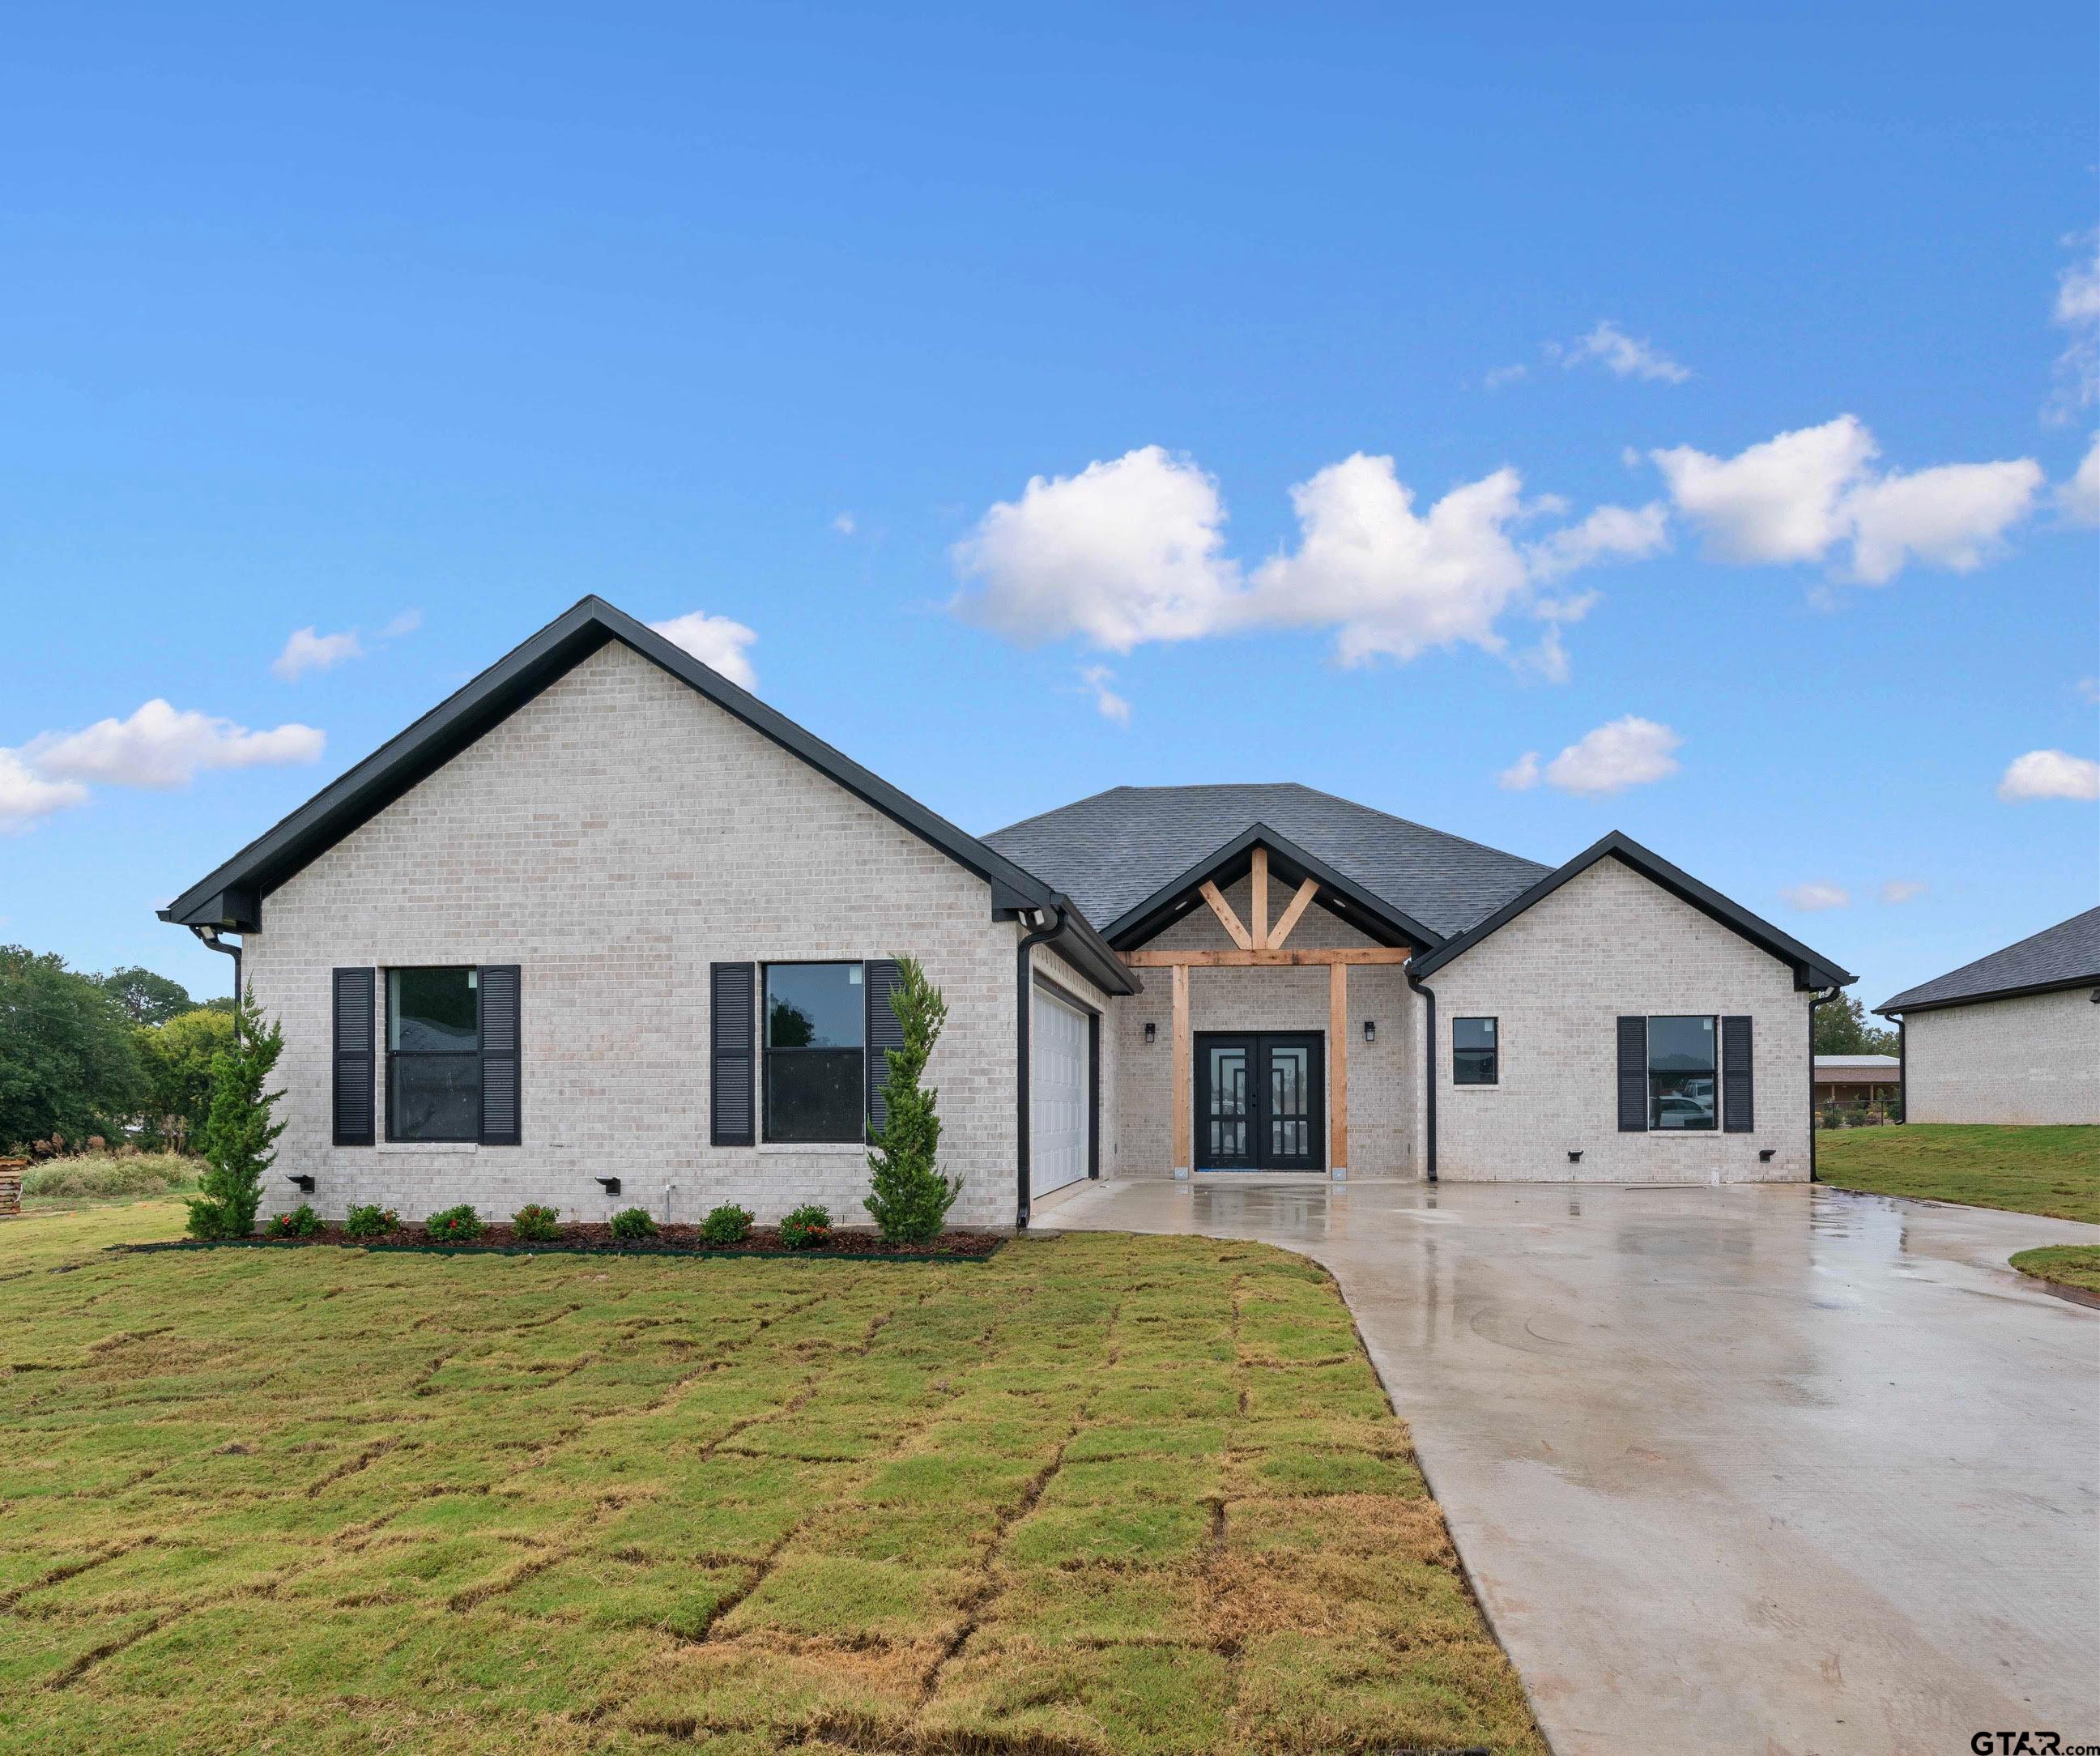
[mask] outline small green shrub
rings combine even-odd
[[[513,1215],[512,1224],[514,1236],[521,1241],[539,1242],[554,1241],[559,1235],[558,1210],[537,1203],[527,1205]]]
[[[632,1207],[614,1214],[609,1222],[611,1233],[615,1240],[624,1242],[644,1242],[658,1235],[658,1227],[646,1211],[640,1207]]]
[[[789,1250],[803,1250],[820,1247],[831,1236],[832,1220],[827,1210],[820,1205],[811,1204],[796,1208],[784,1217],[779,1228],[783,1242]]]
[[[938,1237],[962,1184],[942,1174],[936,1166],[942,1125],[938,1112],[938,1093],[920,1083],[928,1061],[947,1017],[945,999],[915,959],[903,955],[897,960],[899,979],[889,999],[900,1027],[901,1046],[886,1050],[887,1079],[881,1089],[885,1118],[884,1128],[870,1135],[871,1190],[864,1202],[887,1242],[923,1243]]]
[[[753,1224],[752,1216],[741,1207],[733,1203],[719,1206],[707,1214],[699,1227],[702,1241],[716,1247],[742,1244],[748,1237]]]
[[[467,1242],[480,1238],[484,1224],[472,1206],[462,1204],[430,1215],[423,1223],[426,1234],[435,1242]]]
[[[309,1202],[302,1202],[293,1211],[274,1216],[266,1229],[266,1235],[274,1238],[305,1238],[319,1235],[323,1230],[323,1223]]]
[[[399,1219],[396,1211],[374,1204],[352,1206],[347,1210],[344,1226],[345,1234],[351,1238],[360,1239],[382,1236],[399,1229]]]

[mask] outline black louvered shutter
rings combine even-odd
[[[1751,1132],[1754,1128],[1752,1019],[1747,1016],[1732,1016],[1722,1018],[1722,1061],[1724,1132]]]
[[[1617,1020],[1617,1050],[1619,1132],[1645,1132],[1648,1127],[1647,1026],[1645,1016],[1621,1016]]]
[[[333,1141],[337,1146],[370,1146],[375,1141],[375,1070],[376,971],[371,968],[337,968],[333,973]]]
[[[714,1145],[751,1145],[755,1143],[754,1110],[756,1058],[756,965],[749,962],[711,964],[710,1004],[711,1049],[710,1140]]]
[[[518,1145],[522,1139],[520,1026],[520,966],[481,966],[477,975],[480,999],[481,1065],[481,1110],[479,1142],[489,1145]]]
[[[880,1092],[889,1072],[886,1051],[903,1047],[902,1028],[889,999],[901,983],[900,965],[894,960],[871,960],[864,965],[867,1116],[871,1130],[878,1132],[886,1125],[886,1106]]]

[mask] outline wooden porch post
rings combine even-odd
[[[1180,963],[1172,967],[1172,1170],[1176,1177],[1187,1177],[1191,1167],[1190,1137],[1193,1100],[1190,1081],[1192,1059],[1188,964]]]
[[[1339,1176],[1346,1173],[1349,1153],[1348,1091],[1348,964],[1339,960],[1330,964],[1329,1052],[1330,1099],[1330,1161],[1334,1176]]]
[[[1262,951],[1269,947],[1268,873],[1268,854],[1266,847],[1257,845],[1253,850],[1251,880],[1251,948]]]

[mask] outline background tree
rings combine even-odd
[[[250,1234],[261,1201],[262,1178],[276,1158],[273,1146],[285,1125],[271,1119],[271,1108],[283,1092],[266,1089],[284,1046],[280,1027],[275,1020],[265,1027],[249,991],[236,1013],[235,1042],[214,1057],[212,1096],[202,1144],[209,1167],[200,1182],[200,1196],[188,1202],[190,1232],[201,1238],[243,1238]]]
[[[234,1017],[231,1008],[202,1007],[179,1013],[159,1026],[138,1029],[134,1037],[146,1078],[144,1120],[152,1143],[179,1151],[194,1150],[206,1125],[214,1088],[213,1059],[234,1046]]]
[[[96,978],[69,970],[56,954],[34,954],[19,946],[0,946],[0,1146],[25,1143],[59,1133],[74,1144],[95,1133],[114,1135],[123,1123],[137,1114],[146,1094],[146,1083],[130,1019],[121,1003]]]
[[[157,1026],[193,1008],[195,1004],[183,985],[140,966],[130,966],[110,972],[99,978],[99,985],[121,1004],[135,1025]]]
[[[1897,1031],[1871,1025],[1860,1000],[1851,993],[1841,993],[1816,1010],[1813,1052],[1819,1055],[1898,1054]]]
[[[881,1088],[885,1112],[885,1127],[871,1133],[871,1189],[865,1202],[886,1240],[923,1243],[938,1236],[962,1185],[940,1175],[935,1164],[942,1124],[937,1113],[938,1092],[920,1085],[921,1076],[947,1017],[945,999],[914,958],[899,957],[899,980],[889,1000],[902,1028],[902,1047],[885,1051],[889,1074]]]

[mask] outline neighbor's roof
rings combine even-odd
[[[1105,936],[1114,941],[1125,916],[1257,824],[1267,827],[1402,914],[1443,937],[1462,931],[1531,885],[1549,870],[1542,865],[1297,783],[1117,787],[983,836],[992,849],[1074,898]]]
[[[1899,1066],[1899,1057],[1882,1054],[1864,1054],[1861,1055],[1816,1055],[1813,1061],[1818,1071],[1853,1070],[1870,1071],[1895,1070]]]
[[[1984,999],[2100,984],[2100,907],[2095,907],[2010,946],[1898,995],[1874,1009],[1882,1014],[1926,1010]]]

